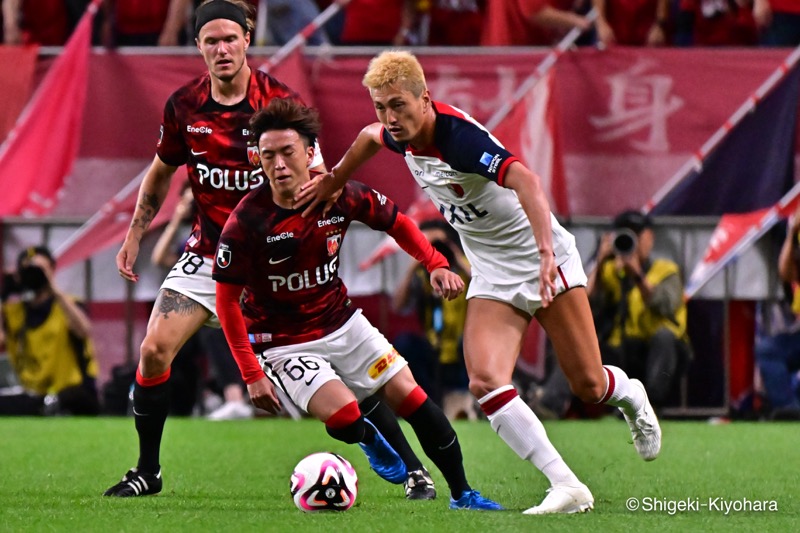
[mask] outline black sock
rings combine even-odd
[[[134,385],[133,398],[133,406],[136,428],[139,438],[139,459],[137,467],[140,471],[155,474],[160,470],[160,446],[163,430],[169,407],[169,381],[154,386],[144,388],[137,381]]]
[[[456,499],[460,498],[464,491],[470,490],[464,470],[462,453],[457,436],[452,426],[440,408],[428,398],[416,411],[405,418],[414,430],[426,454],[440,470],[448,483],[452,497]]]
[[[361,410],[365,417],[371,421],[403,460],[409,472],[415,471],[421,469],[423,465],[420,460],[416,455],[408,442],[401,428],[394,412],[384,403],[374,396],[370,396],[359,404]]]

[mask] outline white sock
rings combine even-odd
[[[606,393],[600,403],[604,403],[621,408],[626,415],[633,417],[644,405],[645,401],[645,397],[642,391],[639,387],[631,385],[630,380],[627,375],[621,368],[610,365],[603,365],[606,372]]]
[[[516,393],[513,384],[498,388],[480,399],[479,403],[486,414],[493,429],[519,457],[534,464],[548,479],[551,484],[576,484],[581,482],[566,464],[548,438],[544,427],[533,412]]]

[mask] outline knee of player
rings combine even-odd
[[[489,376],[474,375],[470,377],[469,386],[469,391],[475,398],[480,399],[502,386],[508,383],[498,383]]]
[[[159,373],[165,371],[170,366],[174,356],[171,351],[166,345],[161,343],[156,340],[145,338],[140,348],[141,360],[144,368],[152,372]]]

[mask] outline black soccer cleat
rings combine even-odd
[[[156,475],[144,472],[140,473],[137,468],[132,468],[123,477],[121,481],[108,489],[103,494],[104,496],[125,497],[129,497],[151,495],[161,492],[162,488],[162,481],[160,469]]]
[[[428,471],[424,467],[420,470],[409,472],[407,480],[404,483],[406,498],[410,500],[432,500],[436,498],[436,492],[434,483]]]

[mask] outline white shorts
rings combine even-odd
[[[270,348],[257,356],[266,374],[278,386],[282,388],[297,406],[306,411],[311,398],[327,381],[338,380],[344,383],[354,394],[359,402],[373,394],[405,367],[407,363],[380,332],[358,311],[338,330],[318,340],[297,344]]]
[[[524,280],[509,280],[509,283],[499,284],[491,284],[478,275],[473,275],[468,289],[467,298],[482,298],[500,301],[508,303],[532,316],[541,306],[541,299],[539,293],[539,278],[537,272],[535,277]],[[558,274],[555,281],[557,295],[573,287],[586,286],[587,280],[577,248],[572,246],[566,254],[566,258],[558,267]]]
[[[204,307],[211,313],[211,317],[206,321],[205,325],[217,328],[221,327],[215,308],[216,296],[216,283],[212,278],[213,259],[190,252],[184,252],[176,264],[170,271],[161,285],[161,289],[168,289],[183,294]]]

